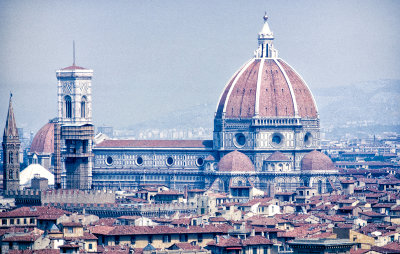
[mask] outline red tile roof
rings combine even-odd
[[[272,245],[273,243],[272,241],[262,236],[252,236],[243,241],[244,246],[245,245]]]
[[[323,171],[330,170],[334,170],[336,169],[331,159],[326,155],[318,151],[315,150],[305,155],[301,161],[301,170],[314,171],[325,170]]]
[[[218,164],[218,168],[219,172],[254,172],[255,168],[253,163],[248,156],[236,150],[234,151],[229,153],[224,156],[223,157]]]
[[[210,217],[209,220],[209,222],[227,222],[227,220],[225,218],[221,217]]]
[[[38,217],[38,219],[44,219],[42,220],[51,219],[56,219],[60,217],[65,214],[70,214],[72,213],[61,209],[60,209],[48,206],[36,206],[32,207],[22,207],[8,212],[4,212],[0,213],[0,218],[24,217]]]
[[[96,235],[138,235],[161,234],[175,234],[198,233],[228,233],[228,231],[234,227],[224,224],[219,225],[212,225],[200,226],[180,227],[158,226],[151,227],[149,226],[116,226],[112,227],[104,226],[94,226],[90,228],[90,232]]]
[[[61,225],[64,227],[83,227],[82,223],[76,222],[63,222]]]
[[[262,69],[260,69],[260,60],[257,59],[244,66],[234,75],[225,88],[222,94],[217,108],[216,117],[220,118],[225,112],[225,117],[230,118],[251,118],[255,116],[256,102],[259,101],[259,117],[291,117],[295,116],[295,105],[294,101],[296,101],[298,113],[300,117],[307,117],[316,118],[317,114],[316,107],[310,91],[307,86],[298,74],[287,64],[282,60],[265,59]],[[260,93],[256,93],[258,86]],[[258,78],[261,73],[261,79]]]
[[[58,249],[41,249],[37,250],[8,250],[8,254],[60,254],[60,250]]]
[[[37,240],[41,235],[42,234],[29,233],[28,234],[20,235],[15,235],[7,237],[6,237],[1,241],[6,242],[33,242]]]
[[[94,235],[93,234],[88,232],[84,232],[83,235],[84,236],[72,237],[64,237],[64,239],[68,241],[75,240],[97,240],[98,238]]]
[[[275,152],[266,159],[266,161],[290,161],[290,159],[284,154],[278,151]]]
[[[55,123],[48,123],[42,127],[37,133],[34,138],[31,145],[30,150],[31,153],[39,153],[37,154],[46,153],[53,153],[54,151],[54,127]]]
[[[79,66],[73,65],[71,66],[69,66],[62,69],[63,70],[85,70],[87,69]]]
[[[169,247],[166,249],[172,249],[174,245],[175,246],[179,249],[184,250],[200,250],[200,246],[196,245],[192,245],[191,243],[175,243],[173,244]]]

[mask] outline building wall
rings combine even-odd
[[[135,248],[144,248],[150,243],[153,247],[158,248],[166,248],[171,246],[172,244],[177,243],[186,242],[190,243],[194,241],[198,246],[205,247],[208,242],[213,240],[213,233],[206,233],[200,234],[203,236],[200,243],[197,232],[196,234],[187,234],[187,241],[183,241],[181,234],[168,234],[170,241],[166,240],[166,234],[141,235],[139,235],[107,236],[104,237],[104,244],[113,246],[118,245],[131,245]],[[98,244],[103,244],[101,236],[99,237]]]

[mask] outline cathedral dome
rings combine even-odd
[[[326,155],[318,151],[315,150],[305,155],[301,161],[301,170],[304,171],[319,171],[334,170],[336,169],[331,159]]]
[[[218,164],[218,171],[221,172],[230,172],[234,173],[239,172],[239,173],[250,172],[254,172],[255,170],[254,164],[252,162],[248,156],[236,150],[227,154],[222,158]]]
[[[30,149],[30,152],[39,154],[46,153],[53,153],[54,151],[54,123],[48,123],[42,127],[37,133],[33,139]]]
[[[258,117],[262,118],[289,117],[296,117],[316,119],[318,116],[317,107],[312,94],[306,83],[296,71],[284,61],[278,57],[278,53],[273,44],[274,37],[268,26],[266,15],[264,18],[265,22],[263,27],[258,36],[259,48],[255,53],[255,57],[242,66],[227,83],[220,97],[216,112],[216,118],[240,119]]]

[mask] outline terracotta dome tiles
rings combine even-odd
[[[301,161],[301,170],[310,171],[319,171],[334,170],[336,169],[331,159],[326,155],[318,151],[315,150],[305,155]]]
[[[243,67],[231,78],[231,79],[225,88],[225,89],[222,94],[218,105],[216,116],[221,118],[223,111],[227,96],[231,87],[233,83],[240,71]]]
[[[258,116],[263,117],[296,117],[296,109],[299,117],[306,118],[317,118],[318,116],[316,105],[309,89],[301,78],[290,66],[280,59],[253,59],[238,71],[228,83],[223,92],[220,99],[217,110],[216,117],[220,118],[225,111],[225,118],[251,118],[257,115],[256,112],[258,105]],[[259,75],[261,61],[264,61],[261,72]]]
[[[30,150],[31,153],[53,153],[54,151],[54,123],[48,123],[42,127],[37,133],[34,138],[31,145]]]
[[[265,60],[260,87],[259,116],[264,117],[288,117],[286,116],[295,117],[293,99],[291,95],[289,87],[284,75],[277,64],[271,59]]]
[[[249,118],[253,116],[255,112],[256,92],[257,88],[257,84],[258,72],[260,61],[255,61],[251,63],[238,79],[235,85],[231,90],[231,92],[227,102],[226,112],[226,116],[232,118]]]
[[[248,156],[240,152],[235,150],[235,151],[229,153],[222,157],[222,158],[218,164],[218,166],[219,172],[254,172],[255,170],[254,164],[252,162]]]
[[[297,104],[298,112],[299,116],[304,117],[317,118],[317,110],[311,93],[309,89],[298,74],[286,63],[282,60],[278,60],[282,66],[290,80],[293,88]]]

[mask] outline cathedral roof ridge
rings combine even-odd
[[[213,140],[130,140],[126,139],[124,140],[105,140],[95,146],[98,148],[116,148],[120,147],[141,148],[212,148],[213,144]]]

